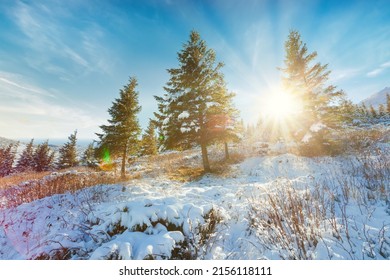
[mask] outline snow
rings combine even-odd
[[[320,122],[316,123],[312,125],[311,124],[310,131],[315,132],[317,132],[324,128],[326,128],[326,125],[322,124],[323,123]]]
[[[186,133],[191,131],[191,128],[187,127],[181,127],[180,130],[182,133]]]
[[[251,157],[233,167],[233,173],[226,178],[208,174],[196,181],[183,183],[171,180],[162,175],[152,177],[147,175],[122,184],[96,186],[75,192],[51,196],[15,207],[0,210],[0,259],[30,259],[59,256],[67,251],[72,259],[143,259],[151,257],[159,260],[175,257],[174,250],[183,247],[187,241],[196,259],[274,259],[291,258],[291,253],[298,254],[297,244],[293,242],[288,250],[275,240],[269,229],[261,226],[262,218],[272,206],[268,197],[273,196],[288,199],[288,191],[303,197],[313,195],[317,192],[323,195],[323,205],[332,205],[335,216],[327,211],[318,225],[314,226],[316,220],[309,215],[305,216],[304,230],[314,228],[318,244],[305,243],[307,257],[313,259],[390,259],[390,208],[385,199],[371,198],[379,195],[368,188],[368,183],[389,188],[388,181],[367,181],[364,164],[353,156],[335,157],[307,158],[285,153],[273,155]],[[213,212],[218,216],[218,222],[215,229],[205,240],[200,231],[206,225],[210,225],[207,217]],[[373,161],[377,166],[368,177],[379,178],[378,174],[389,172],[384,163],[372,155]],[[182,158],[186,160],[200,160],[200,154],[196,153]],[[362,189],[346,188],[352,184],[358,185]],[[284,220],[284,225],[289,227],[288,220]],[[308,207],[314,207],[309,200]],[[270,149],[280,150],[277,146]],[[382,149],[389,149],[387,144]],[[291,233],[292,238],[297,233]]]
[[[304,136],[301,141],[304,143],[308,143],[312,137],[312,134],[309,132],[307,132]]]
[[[178,119],[181,120],[179,119],[184,119],[189,118],[190,114],[189,115],[188,111],[183,111],[180,115],[179,113]]]

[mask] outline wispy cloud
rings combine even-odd
[[[57,75],[63,80],[69,80],[73,77],[92,72],[100,71],[106,73],[109,62],[107,51],[103,51],[104,47],[104,42],[90,39],[88,45],[85,44],[87,33],[91,31],[91,27],[87,23],[79,22],[79,19],[71,13],[71,7],[67,7],[67,12],[64,12],[60,5],[52,5],[34,2],[28,3],[18,2],[10,11],[10,17],[25,37],[23,41],[23,47],[31,50],[25,57],[26,62],[34,69],[52,74]],[[102,33],[100,27],[94,24],[92,37],[98,32]],[[100,51],[98,56],[96,49]]]
[[[0,130],[3,136],[24,137],[29,134],[31,137],[54,138],[65,138],[67,133],[77,128],[83,128],[84,137],[91,136],[93,130],[96,130],[97,126],[103,122],[102,118],[96,119],[91,113],[80,107],[70,103],[66,100],[59,100],[59,97],[54,95],[49,92],[34,85],[24,82],[27,78],[11,73],[0,72],[0,98],[2,101],[0,105],[0,118],[2,121],[0,124]]]
[[[379,75],[383,72],[388,68],[390,68],[390,61],[389,61],[387,62],[386,62],[382,64],[377,68],[371,71],[366,74],[369,77],[375,77]]]
[[[332,83],[336,83],[344,80],[348,80],[357,77],[357,76],[362,74],[362,68],[348,68],[346,69],[335,69],[335,70],[331,72],[330,81]]]

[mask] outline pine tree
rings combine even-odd
[[[337,117],[335,115],[335,119],[337,118],[339,122],[345,123],[348,124],[352,123],[354,119],[358,117],[360,113],[359,111],[359,107],[353,104],[352,101],[351,101],[344,98],[340,101],[340,105],[337,107],[337,111],[335,110]]]
[[[205,172],[210,172],[210,167],[207,148],[209,144],[215,141],[225,141],[230,132],[228,131],[229,127],[228,120],[234,120],[235,116],[230,115],[235,110],[231,109],[231,99],[235,96],[227,91],[223,75],[220,71],[224,64],[220,63],[216,63],[216,57],[215,53],[212,49],[208,49],[204,40],[202,40],[198,32],[192,31],[190,34],[190,39],[183,45],[183,49],[178,54],[179,68],[168,69],[171,78],[164,88],[166,92],[163,97],[155,97],[158,103],[159,113],[155,113],[161,138],[165,148],[169,149],[176,148],[187,148],[199,145],[201,148],[203,165]]]
[[[108,121],[110,125],[102,125],[100,127],[103,132],[102,134],[96,134],[100,139],[98,150],[101,158],[106,158],[118,156],[122,158],[121,171],[121,176],[125,178],[125,166],[127,158],[129,154],[135,154],[137,150],[139,140],[138,139],[141,130],[138,122],[137,115],[140,112],[141,108],[138,104],[138,92],[136,91],[137,81],[135,77],[130,77],[129,83],[120,90],[120,97],[113,102],[112,106],[108,111],[111,117]]]
[[[362,108],[363,111],[365,116],[368,116],[369,114],[369,112],[366,105],[364,104],[366,103],[363,103]]]
[[[290,92],[299,100],[303,107],[301,122],[304,126],[302,130],[306,131],[314,123],[320,122],[328,126],[333,126],[337,124],[334,117],[335,109],[334,105],[338,98],[345,95],[341,90],[337,91],[335,86],[331,85],[326,86],[325,84],[329,78],[330,72],[327,64],[323,65],[320,63],[314,63],[317,56],[316,52],[309,53],[306,44],[302,42],[300,34],[293,29],[289,34],[288,39],[285,43],[285,47],[286,53],[284,62],[285,67],[280,69],[284,75],[282,79],[286,90]]]
[[[374,107],[372,106],[374,105],[370,105],[369,109],[371,117],[374,118],[378,118],[378,114]]]
[[[13,164],[15,159],[16,153],[16,151],[18,144],[9,144],[8,146],[4,148],[0,148],[0,177],[4,177],[12,173],[13,169]]]
[[[77,152],[77,130],[67,138],[70,140],[66,143],[59,149],[59,156],[57,165],[59,169],[61,169],[73,167],[78,165]]]
[[[387,111],[387,114],[390,115],[390,95],[388,94],[386,94],[386,105],[387,109],[386,107]]]
[[[25,172],[32,171],[34,168],[34,143],[33,145],[34,139],[32,139],[27,145],[25,149],[23,151],[17,162],[16,169],[17,172]]]
[[[384,104],[380,104],[378,109],[378,113],[379,117],[384,117],[386,114],[386,109]]]
[[[49,146],[48,141],[45,142],[37,146],[36,151],[35,149],[33,157],[34,161],[34,168],[36,172],[48,171],[53,169],[54,159],[54,155],[55,155],[54,151],[51,150]]]
[[[83,165],[90,167],[94,167],[97,165],[97,161],[96,161],[94,144],[92,143],[90,143],[87,148],[84,152],[81,160]]]
[[[141,144],[141,154],[144,155],[156,155],[158,152],[158,144],[157,139],[155,133],[155,126],[154,122],[150,119],[149,124],[147,129],[145,132],[142,137]]]

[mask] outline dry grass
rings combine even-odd
[[[180,181],[181,182],[185,182],[197,180],[201,178],[204,174],[204,172],[203,168],[199,167],[198,167],[181,166],[174,170],[175,171],[171,170],[167,175],[170,180]]]
[[[73,193],[81,189],[92,186],[106,184],[113,184],[122,182],[131,179],[131,175],[127,178],[123,179],[114,175],[113,173],[103,172],[70,172],[54,173],[44,176],[40,173],[38,177],[31,174],[25,174],[24,176],[18,177],[23,180],[12,186],[9,186],[2,192],[6,202],[1,205],[0,206],[6,208],[13,207],[39,199],[56,194],[60,194],[68,192]]]
[[[390,243],[388,239],[382,237],[388,230],[388,224],[384,223],[382,228],[377,234],[367,223],[373,213],[378,203],[387,204],[386,212],[390,213],[389,201],[390,197],[390,162],[389,153],[378,151],[371,151],[350,160],[349,168],[341,172],[331,173],[313,186],[307,185],[305,190],[294,185],[288,180],[278,182],[273,186],[273,190],[264,197],[254,197],[250,202],[250,209],[249,218],[251,231],[255,233],[264,250],[270,250],[278,253],[281,259],[311,259],[315,257],[312,253],[319,244],[324,248],[328,248],[322,235],[327,234],[326,238],[332,240],[334,246],[342,250],[352,259],[376,258],[377,253],[388,259],[390,255]],[[364,240],[364,247],[361,251],[356,249],[356,242],[357,238]],[[356,219],[356,212],[367,218]],[[329,260],[335,256],[328,250]]]
[[[52,172],[40,172],[38,173],[34,172],[31,172],[27,173],[17,173],[10,176],[2,177],[0,177],[0,189],[4,189],[13,186],[20,184],[22,182],[33,180],[39,180],[46,176],[50,174]]]
[[[268,249],[273,249],[268,246],[273,246],[279,250],[279,254],[282,259],[312,259],[313,257],[310,252],[316,247],[320,239],[320,229],[323,220],[326,214],[323,209],[316,199],[307,191],[297,191],[291,186],[278,187],[276,192],[267,195],[267,203],[261,204],[257,202],[251,202],[250,215],[251,226],[258,230],[260,242]]]

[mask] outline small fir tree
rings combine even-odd
[[[90,143],[84,152],[81,161],[84,166],[92,167],[96,167],[97,165],[97,161],[95,156],[95,152],[94,143]]]
[[[378,118],[378,114],[374,107],[372,106],[374,105],[370,105],[369,109],[370,107],[370,114],[372,118]]]
[[[0,148],[0,177],[4,177],[7,176],[12,173],[13,169],[13,165],[15,158],[16,155],[16,151],[18,144],[9,144],[8,146],[4,148]]]
[[[156,155],[158,152],[158,142],[156,136],[155,129],[155,125],[154,123],[151,119],[147,128],[145,132],[142,137],[141,144],[141,154],[144,155]]]
[[[380,104],[378,109],[378,113],[379,117],[384,117],[386,114],[386,109],[384,104]]]
[[[130,77],[129,83],[120,90],[120,97],[116,99],[108,111],[111,117],[108,121],[110,125],[104,125],[100,126],[103,133],[96,133],[100,140],[98,144],[97,152],[102,160],[106,161],[110,161],[112,157],[122,157],[121,172],[121,176],[125,178],[125,167],[128,155],[131,154],[136,154],[139,142],[138,138],[141,131],[137,116],[141,109],[138,103],[137,81],[135,77]]]
[[[77,130],[67,138],[70,140],[62,146],[59,150],[59,156],[57,165],[59,169],[61,169],[73,167],[78,165],[77,152]]]
[[[17,162],[16,169],[17,172],[26,172],[33,171],[34,169],[34,143],[33,145],[34,139],[31,139],[31,140],[23,151]]]
[[[36,172],[48,171],[53,169],[54,160],[55,152],[49,147],[48,140],[47,141],[43,143],[38,145],[35,151],[33,156],[34,162],[34,168]]]

